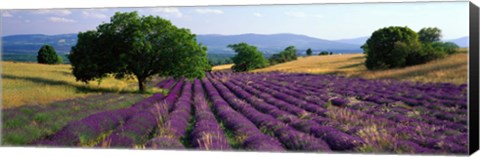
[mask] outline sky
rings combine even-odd
[[[142,15],[154,15],[170,20],[176,26],[190,29],[193,34],[219,34],[226,35],[250,33],[264,34],[288,33],[305,35],[318,38],[332,40],[345,39],[369,36],[377,29],[390,26],[407,26],[415,31],[425,27],[437,27],[441,29],[445,40],[468,36],[468,2],[419,2],[417,3],[385,3],[341,4],[290,5],[226,6],[184,7],[138,8],[108,8],[86,9],[22,10],[5,10],[1,12],[1,36],[20,34],[45,34],[49,35],[81,32],[94,29],[103,22],[109,22],[111,16],[116,12],[123,12],[136,11]]]

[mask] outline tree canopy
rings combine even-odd
[[[273,64],[277,64],[294,60],[298,59],[297,58],[296,52],[297,52],[296,48],[293,46],[288,46],[288,47],[284,49],[284,50],[277,54],[272,55],[269,60],[270,60],[270,64],[275,65]]]
[[[372,33],[371,37],[367,41],[362,47],[367,55],[366,59],[365,64],[368,69],[385,69],[401,67],[405,66],[407,56],[419,51],[415,48],[420,44],[417,33],[407,27],[392,26],[390,27],[382,28]]]
[[[441,37],[442,37],[440,29],[435,27],[425,27],[427,28],[423,28],[418,32],[419,38],[419,40],[424,43],[427,43],[436,42],[440,41]]]
[[[55,50],[52,46],[48,45],[43,45],[39,50],[37,56],[37,62],[43,64],[56,64],[63,63],[63,62],[62,58],[58,55],[57,54]]]
[[[312,52],[311,48],[309,48],[306,50],[306,54],[307,56],[311,56],[313,54],[313,50]]]
[[[371,37],[367,41],[362,47],[366,55],[367,55],[365,63],[366,67],[371,70],[396,68],[419,64],[425,63],[432,60],[445,57],[446,55],[458,52],[458,47],[456,44],[449,42],[440,42],[441,34],[441,30],[434,27],[423,28],[417,33],[407,27],[390,26],[392,27],[382,28],[372,33]]]
[[[228,47],[232,49],[237,53],[232,59],[234,65],[232,66],[232,70],[236,72],[240,72],[247,71],[259,68],[265,67],[268,65],[268,61],[264,58],[263,54],[254,46],[249,45],[246,43],[242,42],[242,43],[228,45]]]
[[[71,52],[68,56],[73,66],[73,73],[77,80],[87,83],[92,80],[100,79],[108,75],[112,75],[116,78],[134,77],[138,80],[139,90],[144,92],[147,79],[154,75],[193,78],[200,78],[205,76],[205,72],[211,68],[206,57],[206,48],[196,42],[196,36],[187,29],[182,28],[178,28],[169,21],[156,16],[139,16],[137,12],[133,12],[121,13],[117,12],[110,20],[110,22],[101,24],[94,30],[79,33],[77,45],[73,46]]]

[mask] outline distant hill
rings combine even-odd
[[[36,53],[43,44],[49,44],[53,46],[58,53],[68,53],[72,47],[77,43],[77,34],[68,34],[54,35],[32,34],[26,35],[18,35],[6,36],[2,38],[2,44],[3,52],[19,54],[25,54]]]
[[[277,53],[290,45],[294,45],[298,49],[299,53],[304,53],[306,49],[311,48],[316,52],[322,51],[324,50],[342,53],[349,52],[360,52],[361,50],[359,45],[344,43],[315,38],[303,35],[287,34],[273,34],[269,35],[257,34],[243,34],[239,35],[197,35],[197,41],[208,47],[208,53],[227,54],[235,54],[227,45],[243,42],[256,46],[263,52],[267,54]],[[71,47],[75,45],[77,41],[77,34],[44,35],[40,34],[29,34],[27,35],[12,35],[3,37],[3,52],[12,53],[28,54],[29,53],[36,53],[43,44],[50,44],[56,49],[58,53],[68,53]]]
[[[345,39],[335,40],[336,42],[345,43],[357,45],[361,45],[365,44],[369,37],[367,36],[363,37],[361,37],[355,38]]]
[[[360,45],[342,43],[334,41],[327,40],[315,38],[303,35],[289,34],[273,34],[269,35],[259,34],[242,34],[240,35],[198,35],[197,37],[198,41],[208,47],[209,52],[218,53],[234,53],[231,49],[227,48],[227,45],[236,43],[245,42],[249,44],[257,47],[261,51],[268,54],[277,53],[290,45],[294,45],[301,54],[305,53],[306,49],[311,48],[315,52],[326,51],[330,51],[344,53],[351,52],[361,52]]]
[[[460,38],[448,40],[446,41],[452,42],[463,48],[464,48],[468,47],[469,43],[469,37],[462,37]]]

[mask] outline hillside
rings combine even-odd
[[[336,74],[351,77],[361,77],[371,79],[390,79],[425,82],[447,82],[459,84],[463,84],[467,83],[467,64],[468,66],[467,58],[468,54],[464,52],[463,53],[455,54],[443,59],[436,60],[425,64],[408,67],[400,69],[396,69],[376,71],[368,71],[364,65],[365,58],[363,54],[332,55],[328,56],[319,56],[301,57],[295,61],[280,64],[261,69],[254,70],[253,72],[260,72],[279,71],[299,73],[331,74]],[[214,67],[215,70],[228,67],[224,65],[221,67]]]

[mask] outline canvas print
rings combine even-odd
[[[1,146],[97,148],[104,149],[136,149],[285,152],[347,153],[412,154],[468,154],[467,96],[469,21],[469,2],[418,2],[414,3],[362,3],[340,4],[217,6],[118,8],[7,10],[1,10],[2,86]]]

